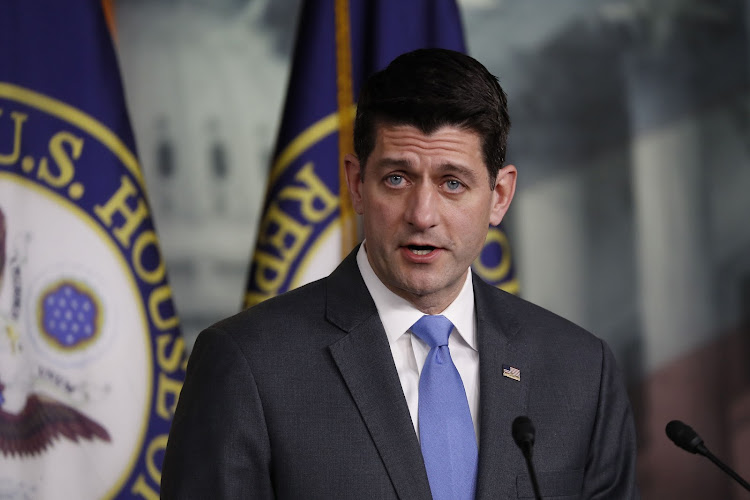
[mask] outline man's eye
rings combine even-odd
[[[403,181],[403,177],[399,175],[391,175],[387,177],[387,183],[392,186],[396,186],[400,185]]]
[[[445,184],[448,189],[449,190],[454,191],[459,190],[462,186],[461,182],[460,182],[456,180],[447,180]]]

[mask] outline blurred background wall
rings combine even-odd
[[[470,53],[497,75],[509,97],[512,126],[508,159],[519,168],[519,189],[506,221],[521,284],[521,295],[595,332],[613,347],[629,384],[640,440],[639,476],[644,498],[743,498],[742,493],[706,460],[677,450],[664,436],[664,424],[675,417],[692,425],[705,439],[710,449],[747,478],[750,474],[750,188],[749,1],[738,0],[459,0]],[[183,330],[189,347],[201,329],[240,308],[286,86],[300,0],[117,0],[116,5],[120,62],[139,152]]]

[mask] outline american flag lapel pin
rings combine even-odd
[[[502,365],[503,376],[512,379],[516,381],[520,381],[520,369],[506,364]]]

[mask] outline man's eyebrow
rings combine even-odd
[[[379,160],[375,163],[374,168],[391,168],[396,167],[405,169],[411,167],[411,162],[405,159],[390,158],[386,157]]]
[[[467,178],[472,181],[477,181],[477,175],[475,171],[465,166],[455,164],[451,163],[445,163],[438,166],[438,171],[442,174],[447,174],[451,173],[456,175],[460,177]]]

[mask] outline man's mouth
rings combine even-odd
[[[422,245],[408,245],[408,249],[415,255],[426,255],[433,251],[437,247]]]

